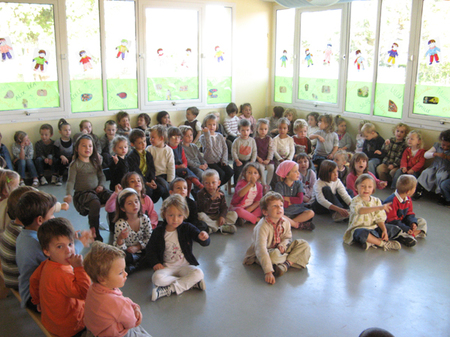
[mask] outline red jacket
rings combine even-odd
[[[421,172],[425,163],[425,159],[424,155],[426,151],[423,149],[419,149],[416,154],[415,156],[412,156],[411,148],[407,147],[404,151],[402,157],[400,165],[400,168],[407,168],[407,171],[411,169],[415,172]]]

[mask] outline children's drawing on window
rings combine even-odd
[[[221,60],[223,62],[224,60],[223,55],[226,53],[221,50],[220,46],[216,46],[215,49],[215,54],[214,59],[215,57],[220,64]]]
[[[281,58],[280,57],[281,63],[281,67],[287,68],[286,67],[286,61],[288,60],[287,55],[287,51],[285,50],[283,50],[283,54]]]
[[[86,50],[81,50],[79,53],[80,58],[81,58],[79,62],[83,67],[84,72],[85,72],[89,69],[93,69],[93,67],[90,61],[93,59],[89,56],[87,54]]]
[[[192,52],[191,48],[187,48],[185,52],[185,55],[181,63],[181,66],[187,68],[189,68],[190,62],[190,57],[192,53]]]
[[[389,57],[387,63],[390,64],[395,65],[396,59],[398,56],[398,51],[397,53],[398,48],[398,44],[394,42],[392,45],[390,52],[389,50],[388,53]]]
[[[127,39],[122,39],[120,43],[120,45],[115,48],[118,52],[116,58],[122,57],[121,58],[124,62],[126,53],[129,53],[129,48],[128,50],[129,42]]]
[[[46,56],[47,58],[47,54],[45,50],[41,49],[37,52],[37,53],[36,57],[32,60],[34,72],[40,72],[42,73],[46,71],[47,69],[48,62]]]
[[[356,64],[358,71],[358,73],[361,69],[364,70],[364,62],[365,60],[361,53],[361,50],[358,49],[355,53],[356,54],[356,58],[354,62],[354,64]]]
[[[309,49],[307,48],[305,51],[305,59],[307,62],[307,66],[309,67],[313,65],[313,60],[312,58],[313,54],[311,54]]]
[[[0,39],[0,50],[2,58],[1,62],[5,62],[6,60],[10,60],[14,59],[14,56],[13,49],[11,41],[9,37],[3,37],[1,38]]]
[[[436,41],[433,39],[432,39],[428,41],[428,49],[425,55],[425,57],[429,56],[429,65],[432,65],[434,60],[435,63],[439,63],[440,62],[439,59],[438,52],[442,51],[436,45]]]
[[[332,44],[328,43],[326,47],[326,49],[323,53],[325,54],[324,57],[323,63],[326,64],[330,64],[331,62],[331,56],[333,55],[332,48]]]

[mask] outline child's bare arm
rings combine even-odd
[[[382,205],[378,206],[364,207],[359,208],[358,213],[359,214],[367,214],[378,211],[384,210],[388,213],[391,209],[392,202]]]
[[[155,271],[166,268],[160,263],[156,264],[154,267],[153,265],[153,270]]]
[[[272,285],[276,283],[275,278],[272,272],[270,272],[265,274],[265,280],[268,284]]]

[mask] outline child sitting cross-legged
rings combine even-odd
[[[203,272],[198,266],[198,262],[192,252],[193,241],[198,242],[202,246],[208,246],[210,243],[209,235],[205,231],[201,231],[191,224],[184,221],[188,216],[189,210],[186,201],[181,195],[175,194],[166,199],[161,206],[161,215],[165,222],[156,228],[151,237],[146,257],[150,266],[154,271],[152,278],[154,286],[152,293],[152,301],[156,301],[159,297],[168,296],[175,292],[178,295],[187,290],[194,288],[202,290],[206,289]]]
[[[279,193],[273,192],[269,192],[260,200],[260,206],[264,216],[253,229],[252,242],[246,253],[244,260],[244,265],[250,265],[254,263],[260,264],[265,274],[265,281],[270,284],[275,284],[275,278],[283,275],[290,267],[301,268],[305,268],[309,261],[310,255],[310,246],[305,240],[299,239],[292,241],[292,235],[290,223],[284,216],[284,199]]]
[[[85,302],[85,309],[84,322],[88,331],[97,337],[110,336],[135,337],[151,337],[140,325],[142,321],[142,314],[139,306],[123,295],[119,288],[124,286],[127,278],[127,274],[125,270],[125,256],[124,252],[117,248],[100,242],[93,243],[90,251],[86,256],[84,260],[84,269],[93,282],[88,290]]]
[[[111,174],[110,183],[110,189],[111,191],[115,190],[116,185],[119,184],[122,178],[125,174],[129,172],[129,166],[128,162],[125,158],[128,152],[128,137],[118,135],[112,140],[111,144],[112,160],[110,166],[109,166]]]
[[[32,298],[32,302],[40,308],[42,324],[51,334],[63,337],[80,336],[85,328],[83,321],[85,298],[91,282],[83,267],[83,257],[76,254],[74,241],[76,234],[69,220],[62,218],[53,218],[43,223],[38,232],[39,242],[47,259],[41,263],[30,278],[30,291]]]
[[[273,159],[274,155],[273,143],[273,139],[267,134],[269,130],[269,121],[263,118],[258,120],[257,125],[257,132],[255,136],[255,140],[257,149],[257,155],[256,159],[259,164],[261,173],[261,182],[263,185],[264,191],[268,191],[273,178],[274,172],[274,163]],[[267,178],[264,174],[264,170],[267,170]]]
[[[346,185],[347,190],[351,190],[353,192],[353,196],[356,196],[358,193],[355,184],[357,178],[364,173],[371,175],[374,179],[376,183],[376,187],[379,189],[384,189],[387,185],[387,181],[382,181],[375,177],[375,176],[372,172],[368,171],[368,165],[369,159],[365,153],[361,152],[352,156],[349,167],[349,172],[346,178]]]
[[[257,149],[255,139],[250,137],[251,129],[251,124],[249,120],[245,119],[241,119],[239,122],[239,131],[240,135],[234,141],[232,146],[232,150],[234,177],[234,181],[236,185],[240,174],[244,166],[249,162],[255,162],[257,157]]]
[[[396,225],[385,224],[386,218],[386,212],[391,211],[391,203],[383,205],[380,199],[372,196],[375,190],[376,183],[374,178],[370,175],[366,173],[358,177],[355,184],[358,191],[358,195],[352,199],[351,205],[349,226],[343,237],[345,243],[350,245],[355,242],[360,243],[365,251],[374,245],[374,248],[381,247],[385,250],[397,250],[401,249],[401,244],[395,239],[402,230]]]
[[[316,175],[314,171],[311,167],[313,167],[312,161],[310,157],[305,153],[301,153],[296,157],[296,161],[298,164],[300,175],[300,180],[302,181],[304,190],[303,195],[303,201],[307,203],[311,200],[313,194],[314,188],[316,181]]]
[[[193,143],[193,129],[189,126],[184,125],[179,127],[182,134],[182,145],[185,155],[187,159],[188,167],[191,171],[195,173],[198,179],[202,179],[202,175],[204,171],[209,167],[206,161],[201,154],[196,144]]]

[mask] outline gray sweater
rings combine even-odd
[[[72,195],[72,190],[78,191],[95,190],[98,186],[102,185],[103,186],[106,180],[101,168],[98,170],[94,167],[92,163],[86,163],[77,158],[69,166],[69,170],[67,183],[66,190],[66,195]]]
[[[203,149],[204,154],[204,158],[208,164],[218,164],[216,163],[228,164],[228,150],[225,139],[221,134],[217,133],[213,136],[211,136],[209,131],[202,134],[199,139]]]
[[[184,146],[186,145],[182,144],[183,150],[184,148],[185,155],[188,161],[188,167],[197,168],[201,165],[207,164],[205,160],[201,154],[198,148],[195,144],[192,143],[188,145],[190,146]]]

